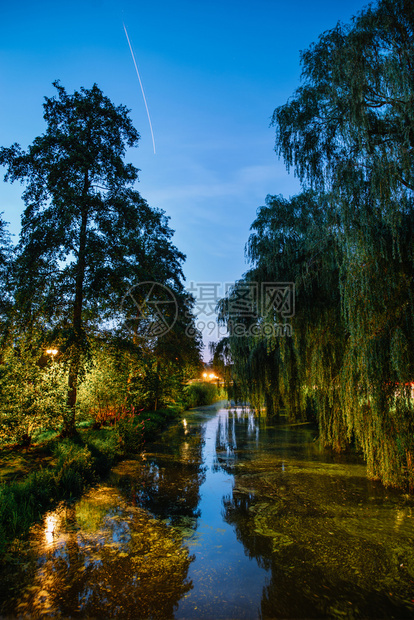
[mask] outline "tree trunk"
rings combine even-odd
[[[76,418],[76,407],[78,379],[81,363],[81,356],[83,341],[82,318],[83,296],[83,287],[85,274],[86,260],[86,243],[88,216],[88,210],[85,204],[82,209],[81,224],[79,238],[79,246],[75,290],[75,297],[73,313],[73,343],[69,370],[67,400],[67,410],[64,419],[61,437],[68,437],[75,436],[77,433],[75,422]],[[84,196],[87,196],[89,183],[88,176],[86,172],[84,186]]]

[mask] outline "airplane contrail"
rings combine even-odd
[[[125,24],[123,22],[123,25],[127,40],[132,57],[136,71],[139,81],[141,89],[146,110],[148,118],[152,139],[154,154],[156,154],[155,143],[152,125],[149,111],[144,91],[137,64],[135,58],[133,50],[130,41]]]

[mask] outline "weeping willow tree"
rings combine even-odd
[[[250,401],[257,406],[265,405],[268,413],[277,414],[283,407],[291,420],[304,420],[317,415],[323,441],[341,449],[348,441],[340,403],[339,375],[346,337],[340,310],[339,279],[339,264],[340,248],[337,242],[337,222],[327,197],[308,191],[288,200],[280,196],[268,196],[265,205],[259,210],[245,251],[252,267],[220,304],[220,317],[230,330],[229,340],[235,380],[242,384]],[[241,316],[241,306],[237,302],[246,286],[251,293],[252,311],[250,318]],[[290,308],[287,317],[283,300],[290,291],[295,290],[296,309]]]
[[[414,214],[413,210],[414,88],[414,6],[410,0],[380,0],[377,5],[364,10],[348,25],[340,24],[324,34],[302,55],[303,83],[288,102],[274,111],[273,120],[276,131],[276,151],[295,172],[306,187],[329,194],[331,209],[337,218],[337,241],[340,252],[339,286],[342,311],[341,315],[347,338],[339,373],[336,378],[339,386],[339,404],[344,414],[331,417],[331,438],[342,437],[344,422],[348,438],[353,435],[365,453],[370,476],[381,478],[387,484],[400,484],[404,478],[413,486],[414,422],[411,388],[414,374],[414,310],[412,294]],[[325,366],[325,359],[315,359],[314,363]],[[327,324],[328,316],[318,324]]]
[[[413,274],[414,184],[412,159],[414,144],[414,5],[406,0],[383,0],[359,13],[350,24],[338,24],[302,54],[302,85],[286,104],[275,109],[272,122],[276,129],[276,152],[302,181],[303,193],[287,201],[280,196],[268,196],[264,207],[259,208],[246,249],[251,268],[219,305],[220,320],[227,324],[234,376],[252,402],[266,404],[270,413],[284,407],[292,420],[316,415],[323,443],[339,450],[353,440],[362,449],[367,461],[369,477],[378,477],[386,484],[414,486],[414,423],[412,389],[414,382],[414,312],[412,288]],[[280,316],[266,300],[268,283],[290,283],[296,286],[296,312],[281,322],[291,326],[291,337],[280,337]],[[239,302],[246,287],[252,291],[251,316],[245,316]]]

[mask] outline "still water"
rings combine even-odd
[[[93,489],[75,503],[61,505],[36,526],[2,572],[2,617],[61,618],[207,619],[358,618],[414,618],[414,512],[412,499],[366,479],[365,465],[357,458],[335,456],[320,451],[314,430],[306,425],[276,424],[243,410],[212,409],[189,412],[139,459],[120,463],[105,483]]]

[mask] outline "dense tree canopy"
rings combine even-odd
[[[367,460],[370,476],[378,476],[388,484],[399,484],[406,479],[413,486],[414,422],[411,388],[414,377],[414,310],[412,290],[413,275],[414,192],[413,163],[414,133],[414,5],[407,0],[382,0],[362,11],[348,24],[340,24],[320,36],[318,41],[301,54],[303,82],[287,103],[274,110],[273,123],[276,129],[276,151],[301,179],[305,193],[288,201],[278,197],[268,197],[266,207],[260,208],[246,251],[253,266],[241,282],[294,282],[296,286],[296,313],[292,318],[293,336],[291,340],[268,337],[229,338],[235,370],[249,378],[250,393],[271,391],[292,416],[309,414],[309,402],[318,419],[323,442],[340,450],[353,440],[361,447]],[[270,318],[259,311],[255,322],[264,323]],[[229,321],[225,300],[221,306],[223,319]]]
[[[134,188],[139,172],[133,165],[123,162],[127,148],[137,146],[139,136],[124,106],[115,106],[96,85],[70,94],[56,81],[57,96],[45,99],[44,107],[45,131],[25,152],[17,144],[0,150],[0,163],[6,166],[6,180],[20,180],[27,185],[22,197],[25,203],[20,241],[17,248],[14,272],[15,301],[14,316],[17,331],[22,330],[59,345],[61,360],[68,363],[67,409],[63,434],[75,433],[75,412],[78,384],[83,371],[91,338],[116,330],[131,338],[121,327],[131,312],[138,312],[133,303],[122,303],[128,290],[139,282],[152,281],[168,286],[188,324],[193,321],[183,286],[182,263],[185,257],[171,242],[173,233],[163,212],[150,207]],[[193,358],[199,356],[199,341],[187,337],[186,346],[193,350]]]

